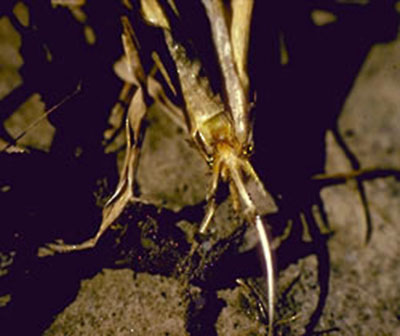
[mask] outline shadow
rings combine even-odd
[[[0,193],[1,215],[0,238],[0,251],[3,256],[13,252],[12,264],[7,268],[7,274],[0,277],[1,295],[10,294],[11,300],[6,307],[0,308],[1,332],[8,335],[19,335],[23,334],[40,335],[52,321],[53,317],[74,299],[80,286],[81,279],[92,276],[101,269],[100,259],[95,258],[96,252],[63,255],[41,258],[37,256],[38,248],[46,243],[64,235],[72,238],[86,234],[87,226],[80,226],[83,221],[95,224],[101,210],[96,207],[92,192],[84,182],[85,176],[80,175],[78,171],[64,165],[44,153],[33,152],[28,155],[0,155],[0,162],[2,169],[0,183],[2,187],[7,186],[8,191]]]
[[[257,94],[256,108],[255,137],[256,148],[255,163],[266,184],[268,189],[283,196],[282,205],[285,209],[292,208],[295,214],[304,205],[311,203],[318,190],[312,185],[311,176],[323,171],[325,160],[325,130],[337,128],[337,119],[359,71],[368,53],[373,45],[380,42],[388,42],[396,37],[399,20],[391,1],[373,1],[368,5],[334,5],[328,1],[311,2],[307,1],[282,1],[279,6],[256,8],[254,40],[260,45],[264,42],[263,48],[254,47],[251,51],[250,71]],[[331,11],[337,14],[337,21],[322,27],[316,26],[310,18],[311,11],[315,8],[315,3],[322,4],[316,8],[323,7],[324,3],[331,4]],[[282,33],[289,53],[289,64],[282,66],[279,62],[279,37]],[[258,27],[265,22],[271,22],[267,30]],[[386,22],[385,26],[374,23]]]
[[[216,326],[215,326],[219,315],[221,311],[227,304],[222,299],[218,298],[216,291],[206,291],[196,294],[190,296],[190,302],[186,318],[186,329],[191,336],[199,336],[204,335],[217,336]]]
[[[23,334],[38,335],[42,335],[45,330],[53,321],[54,316],[61,311],[74,300],[80,287],[80,283],[82,279],[94,276],[100,269],[98,264],[91,262],[97,259],[88,256],[84,257],[81,255],[62,255],[54,257],[38,258],[33,257],[34,254],[28,254],[28,249],[22,253],[18,253],[10,270],[10,274],[7,280],[7,284],[4,284],[5,280],[2,277],[2,286],[5,285],[10,290],[11,300],[7,307],[0,310],[0,317],[2,321],[1,332],[7,335],[19,335]]]
[[[120,20],[121,6],[113,1],[106,1],[99,4],[87,4],[86,9],[97,41],[93,46],[86,43],[84,35],[84,25],[78,22],[66,8],[52,8],[50,1],[40,4],[33,1],[23,1],[29,9],[29,27],[23,27],[12,13],[15,2],[2,2],[1,7],[21,36],[22,42],[20,52],[25,62],[19,71],[24,83],[0,101],[0,137],[11,140],[2,124],[32,93],[39,92],[47,107],[57,104],[81,83],[82,89],[80,93],[56,110],[49,119],[57,130],[49,154],[33,150],[28,154],[0,154],[1,177],[0,207],[1,213],[0,240],[0,251],[3,256],[15,252],[12,263],[7,269],[8,273],[0,278],[1,295],[10,294],[12,299],[6,306],[0,309],[1,333],[7,335],[41,335],[53,320],[54,316],[75,299],[82,279],[94,276],[109,262],[108,249],[101,249],[42,258],[37,257],[37,248],[60,237],[68,241],[79,241],[94,234],[101,219],[101,210],[96,204],[102,196],[95,196],[95,192],[101,194],[98,182],[107,177],[111,185],[118,179],[114,155],[105,155],[101,143],[109,112],[117,99],[121,84],[112,71],[112,64],[121,53],[120,38]]]
[[[68,242],[79,242],[93,235],[96,231],[101,220],[101,210],[96,204],[92,187],[87,184],[86,177],[79,169],[75,170],[44,153],[33,152],[28,155],[16,155],[0,154],[2,173],[0,177],[0,188],[7,187],[7,192],[0,192],[1,215],[0,238],[0,255],[5,256],[13,253],[12,264],[4,268],[8,272],[0,277],[0,295],[11,295],[11,301],[0,309],[1,332],[7,335],[41,335],[52,322],[54,317],[75,300],[82,280],[93,277],[104,268],[130,268],[138,272],[146,272],[168,276],[173,272],[177,263],[189,250],[184,234],[175,224],[178,220],[180,215],[167,210],[162,211],[151,205],[133,205],[127,208],[118,222],[124,228],[117,231],[108,230],[94,249],[44,257],[38,257],[38,248],[61,237]]]
[[[288,0],[273,3],[255,2],[254,33],[250,51],[249,70],[254,90],[257,94],[254,131],[256,150],[254,157],[255,166],[265,182],[266,188],[275,195],[280,210],[276,226],[272,225],[273,236],[281,234],[286,226],[287,220],[296,218],[301,211],[307,216],[313,243],[307,249],[300,240],[287,243],[277,252],[278,268],[283,269],[290,263],[309,254],[317,254],[320,291],[320,299],[307,327],[307,334],[311,334],[321,315],[329,289],[329,252],[326,245],[326,237],[321,235],[312,217],[311,206],[317,203],[325,220],[326,216],[320,196],[321,185],[310,179],[314,174],[324,171],[325,157],[325,133],[329,129],[334,131],[344,151],[351,160],[354,170],[359,169],[359,164],[355,156],[340,137],[337,124],[338,116],[369,51],[374,44],[391,41],[397,37],[399,17],[394,8],[394,1],[369,1],[368,5],[339,4],[334,1],[294,1]],[[336,21],[319,27],[312,21],[311,12],[316,9],[323,9],[336,15]],[[289,57],[287,65],[280,65],[280,47],[283,40]],[[368,212],[364,196],[364,210]],[[361,196],[366,193],[360,189]],[[358,185],[362,185],[359,178]]]

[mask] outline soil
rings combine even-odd
[[[53,154],[56,128],[46,120],[18,142],[21,148],[29,147],[32,154],[3,154],[0,191],[4,205],[14,205],[13,209],[4,207],[3,213],[11,213],[16,219],[12,221],[6,215],[1,239],[0,308],[4,335],[174,335],[266,335],[268,330],[265,291],[265,276],[258,257],[257,240],[252,228],[245,228],[242,220],[232,210],[229,197],[222,201],[207,237],[203,237],[199,254],[189,264],[190,282],[183,280],[177,271],[185,262],[202,216],[209,177],[208,168],[194,147],[190,145],[187,134],[156,108],[152,108],[148,118],[138,176],[138,187],[147,205],[131,204],[114,226],[93,250],[60,255],[38,256],[38,250],[55,239],[78,242],[92,235],[99,223],[100,207],[90,215],[73,201],[59,194],[68,182],[76,189],[83,180],[58,182],[56,191],[34,180],[44,158],[36,152]],[[400,37],[396,36],[388,41],[372,44],[362,61],[360,69],[352,69],[357,74],[334,121],[324,129],[315,118],[315,127],[319,129],[322,153],[314,154],[324,158],[320,171],[308,171],[306,188],[296,186],[300,205],[293,211],[285,209],[285,199],[294,200],[285,188],[275,187],[283,180],[292,181],[310,160],[313,153],[295,153],[291,164],[282,169],[278,177],[261,174],[277,201],[278,211],[265,216],[275,240],[278,277],[275,335],[400,335],[400,182]],[[3,15],[0,19],[0,97],[5,97],[23,82],[19,73],[23,57],[17,53],[23,42],[7,17]],[[35,94],[7,119],[2,119],[7,130],[14,137],[44,110],[39,94]],[[86,194],[101,205],[113,188],[114,180],[98,173]],[[279,167],[279,157],[264,157],[256,142],[255,165],[258,170],[272,162]],[[41,204],[36,197],[45,199],[52,206],[51,199],[55,198],[55,215],[38,215]],[[21,167],[30,170],[23,179],[18,173],[12,182],[10,167]],[[257,115],[255,131],[261,134],[269,129]],[[285,134],[295,144],[298,135],[307,137],[308,128],[303,132]],[[24,202],[32,204],[34,215],[22,215],[23,211],[30,211]],[[20,186],[27,196],[9,193]],[[50,177],[53,163],[49,161],[50,169],[40,178]],[[324,174],[325,179],[313,179],[314,174]],[[357,170],[361,173],[355,178],[350,173]],[[14,223],[31,219],[22,226]],[[116,170],[115,155],[111,167]],[[307,125],[312,128],[313,118]],[[88,217],[92,224],[84,223]],[[29,160],[29,155],[39,162]]]

